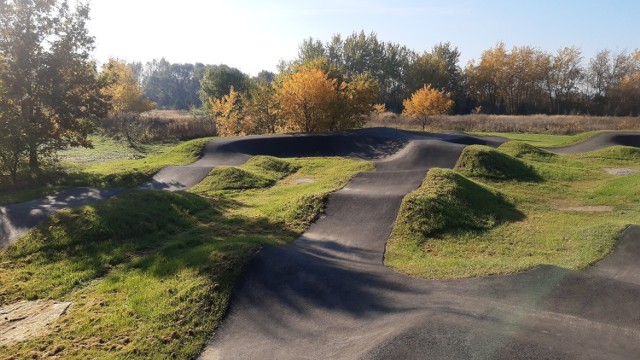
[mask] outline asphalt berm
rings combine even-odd
[[[324,216],[312,225],[298,240],[287,246],[263,248],[247,265],[233,297],[225,320],[202,353],[202,359],[497,359],[640,359],[640,227],[632,226],[625,231],[612,255],[588,269],[576,271],[547,266],[514,275],[454,280],[426,280],[413,278],[390,270],[383,265],[384,248],[403,196],[418,187],[431,167],[453,167],[465,145],[474,144],[497,146],[505,139],[451,134],[418,135],[390,129],[364,129],[355,132],[327,135],[262,136],[216,140],[207,144],[203,158],[188,166],[165,168],[143,187],[172,190],[185,189],[199,182],[216,165],[240,165],[253,155],[294,156],[349,156],[376,161],[376,171],[358,174],[345,188],[330,195]],[[578,145],[552,150],[559,153],[585,152],[613,145],[640,146],[640,133],[604,133]]]

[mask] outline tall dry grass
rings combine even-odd
[[[599,130],[640,130],[640,117],[608,117],[565,115],[534,115],[522,116],[500,115],[471,114],[469,115],[448,115],[432,117],[427,126],[428,131],[469,131],[492,132],[531,133],[566,135]],[[387,112],[385,113],[375,113],[370,116],[366,127],[391,127],[410,130],[421,130],[421,125],[416,121],[397,114]]]
[[[187,140],[204,137],[212,136],[216,134],[215,122],[208,115],[196,111],[172,110],[154,110],[140,114],[134,114],[128,113],[111,115],[101,121],[100,127],[107,135],[115,137],[123,137],[130,141],[145,143],[172,140]]]

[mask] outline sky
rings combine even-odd
[[[419,52],[428,51],[439,42],[449,42],[461,52],[461,67],[473,59],[479,59],[483,51],[493,47],[501,40],[508,47],[529,45],[551,52],[565,46],[576,46],[582,49],[583,57],[587,60],[600,50],[607,48],[613,51],[632,51],[640,47],[640,0],[442,0],[438,1],[396,0],[281,0],[269,1],[247,0],[90,0],[91,20],[88,25],[89,31],[96,39],[95,59],[103,64],[110,56],[129,61],[146,61],[163,58],[174,63],[227,64],[253,76],[262,70],[275,71],[280,60],[293,60],[297,55],[299,44],[309,36],[327,43],[337,32],[345,37],[354,32],[376,32],[378,40],[399,43]]]

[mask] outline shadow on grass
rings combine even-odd
[[[221,270],[216,262],[243,264],[254,249],[262,245],[281,243],[295,238],[298,234],[288,230],[281,224],[274,224],[263,218],[230,217],[225,213],[241,204],[232,200],[220,198],[206,199],[194,194],[182,192],[173,193],[149,190],[133,190],[104,202],[61,211],[4,251],[0,256],[22,268],[16,268],[16,272],[27,271],[34,274],[24,288],[41,289],[37,297],[48,297],[50,293],[61,295],[71,291],[74,286],[92,279],[104,276],[115,267],[136,268],[158,277],[172,276],[186,267],[208,272]],[[56,272],[44,270],[51,268]]]

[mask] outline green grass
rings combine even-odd
[[[640,175],[618,176],[608,174],[602,170],[613,165],[640,170],[640,165],[635,157],[635,151],[624,148],[612,148],[589,154],[577,155],[551,155],[519,143],[507,143],[499,149],[507,155],[520,160],[541,178],[536,182],[516,180],[520,177],[513,173],[510,180],[495,177],[475,176],[484,172],[482,161],[475,159],[469,163],[480,165],[481,169],[467,169],[472,179],[461,180],[462,175],[439,170],[433,175],[431,170],[422,186],[405,198],[386,250],[385,263],[400,271],[427,278],[454,278],[513,273],[542,265],[552,265],[570,269],[583,268],[601,259],[611,251],[620,232],[630,224],[640,224]],[[501,211],[495,209],[503,200],[510,204],[503,207],[521,216],[499,216]],[[430,232],[415,226],[421,222],[441,224],[438,230]],[[591,212],[589,206],[613,206],[613,212]],[[484,214],[495,214],[500,221],[485,221]],[[470,194],[474,194],[483,200],[474,201]],[[490,192],[478,190],[481,185]],[[434,197],[434,192],[442,194]]]
[[[133,190],[106,201],[60,212],[10,247],[0,252],[0,303],[7,304],[26,299],[52,299],[74,303],[56,324],[59,328],[44,338],[37,338],[0,349],[0,354],[17,358],[44,357],[55,349],[62,349],[58,356],[67,359],[114,358],[162,359],[169,358],[186,359],[195,358],[220,322],[226,308],[237,277],[246,261],[260,246],[285,243],[297,238],[309,223],[321,210],[327,194],[345,185],[356,172],[374,170],[370,162],[336,158],[315,158],[282,160],[258,156],[238,169],[259,175],[283,177],[271,186],[242,190],[222,190],[198,186],[197,193]]]
[[[523,142],[537,147],[550,148],[570,146],[586,140],[591,137],[605,131],[591,131],[572,135],[560,135],[540,134],[518,133],[479,132],[468,132],[473,135],[484,136],[496,136],[508,138],[508,139]]]
[[[464,148],[455,166],[455,170],[467,176],[479,177],[496,180],[540,181],[540,178],[533,168],[522,161],[503,152],[499,151],[487,146],[477,145],[472,145]]]
[[[73,148],[60,152],[59,157],[60,162],[55,169],[46,169],[43,177],[38,183],[28,184],[24,187],[11,187],[6,189],[0,188],[0,205],[6,205],[41,198],[54,192],[70,187],[88,186],[95,187],[134,187],[150,179],[155,172],[168,165],[186,165],[198,159],[203,147],[211,138],[196,139],[177,144],[173,143],[144,145],[144,152],[130,148],[124,143],[102,136],[91,136],[94,148]]]
[[[195,192],[209,192],[219,190],[241,190],[257,188],[265,188],[273,185],[282,178],[298,170],[299,166],[287,161],[268,156],[257,156],[250,159],[243,167],[225,166],[215,167],[206,178],[191,190]]]

